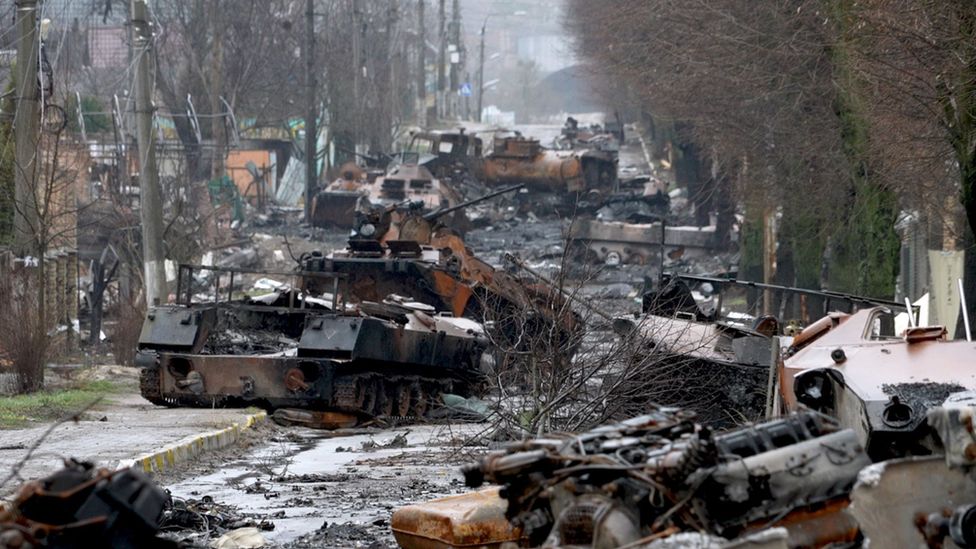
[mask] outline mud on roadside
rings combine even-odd
[[[424,425],[390,429],[359,429],[336,433],[270,425],[248,435],[245,445],[210,455],[178,472],[155,476],[156,480],[168,488],[178,505],[213,513],[205,528],[199,521],[173,525],[167,536],[199,548],[235,526],[256,526],[272,547],[302,548],[307,547],[397,547],[388,524],[393,511],[401,506],[465,491],[459,466],[488,450],[483,447],[461,447],[465,437],[457,434],[468,426]]]

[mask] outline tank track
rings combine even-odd
[[[336,382],[334,400],[336,407],[343,411],[379,418],[387,418],[399,420],[411,420],[423,418],[430,409],[440,401],[440,394],[453,391],[453,381],[448,379],[438,379],[415,376],[389,376],[368,373],[340,377]]]
[[[154,405],[167,406],[170,404],[162,397],[159,369],[158,363],[150,366],[143,366],[140,371],[140,392],[143,397]]]

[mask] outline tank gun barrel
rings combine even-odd
[[[450,207],[437,209],[424,215],[423,218],[428,221],[433,221],[441,217],[449,214],[453,212],[490,199],[500,195],[521,189],[526,185],[519,184],[495,191],[482,196],[471,199]]]

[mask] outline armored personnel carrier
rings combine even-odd
[[[348,162],[339,169],[340,176],[314,196],[311,210],[312,214],[311,224],[318,227],[327,227],[350,228],[354,225],[355,215],[359,202],[369,195],[368,186],[385,172],[374,169],[365,169],[352,162]]]
[[[141,394],[155,404],[174,406],[257,405],[268,409],[293,408],[334,412],[356,419],[378,416],[422,416],[444,391],[466,396],[478,377],[480,360],[486,345],[480,326],[472,321],[424,312],[425,306],[363,302],[354,307],[346,304],[342,297],[347,290],[342,276],[324,272],[264,273],[280,276],[293,275],[299,282],[261,296],[233,298],[234,280],[250,274],[239,270],[184,266],[180,270],[177,304],[154,307],[148,312],[139,342],[136,362],[141,368]],[[211,298],[197,303],[193,296],[204,272],[214,283]],[[331,290],[326,293],[311,293],[306,282],[315,279]],[[226,279],[226,290],[220,290],[221,278]]]
[[[461,202],[461,195],[450,184],[436,177],[424,166],[414,163],[399,163],[383,174],[365,171],[353,165],[344,166],[341,177],[316,194],[313,200],[311,221],[313,225],[323,227],[354,228],[356,213],[364,202],[384,207],[401,203],[406,201],[419,203],[428,212],[444,207],[451,207]],[[464,219],[455,219],[458,223]]]
[[[954,395],[976,390],[973,366],[976,362],[976,347],[966,340],[947,340],[944,326],[911,326],[900,334],[895,334],[892,308],[872,307],[851,314],[834,312],[825,316],[799,333],[786,350],[779,365],[779,390],[776,395],[779,409],[785,411],[807,408],[837,417],[841,424],[855,430],[874,461],[898,457],[936,454],[942,451],[940,443],[926,417],[930,410],[952,400]]]
[[[473,204],[522,188],[519,184],[446,208],[424,214],[422,204],[397,204],[362,212],[346,249],[336,251],[329,255],[311,254],[301,258],[306,272],[334,272],[346,277],[351,301],[378,301],[389,295],[407,296],[434,307],[437,311],[482,322],[493,319],[499,322],[520,321],[519,329],[545,330],[547,326],[558,326],[558,335],[568,339],[579,330],[579,320],[556,289],[539,279],[526,279],[505,270],[496,268],[474,255],[454,228],[438,223],[441,219]],[[326,291],[317,277],[307,281],[313,290]]]

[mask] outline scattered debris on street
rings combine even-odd
[[[909,547],[976,549],[976,118],[976,2],[886,1],[358,0],[15,0],[0,12],[0,304],[0,549],[162,548],[553,549],[855,549]]]

